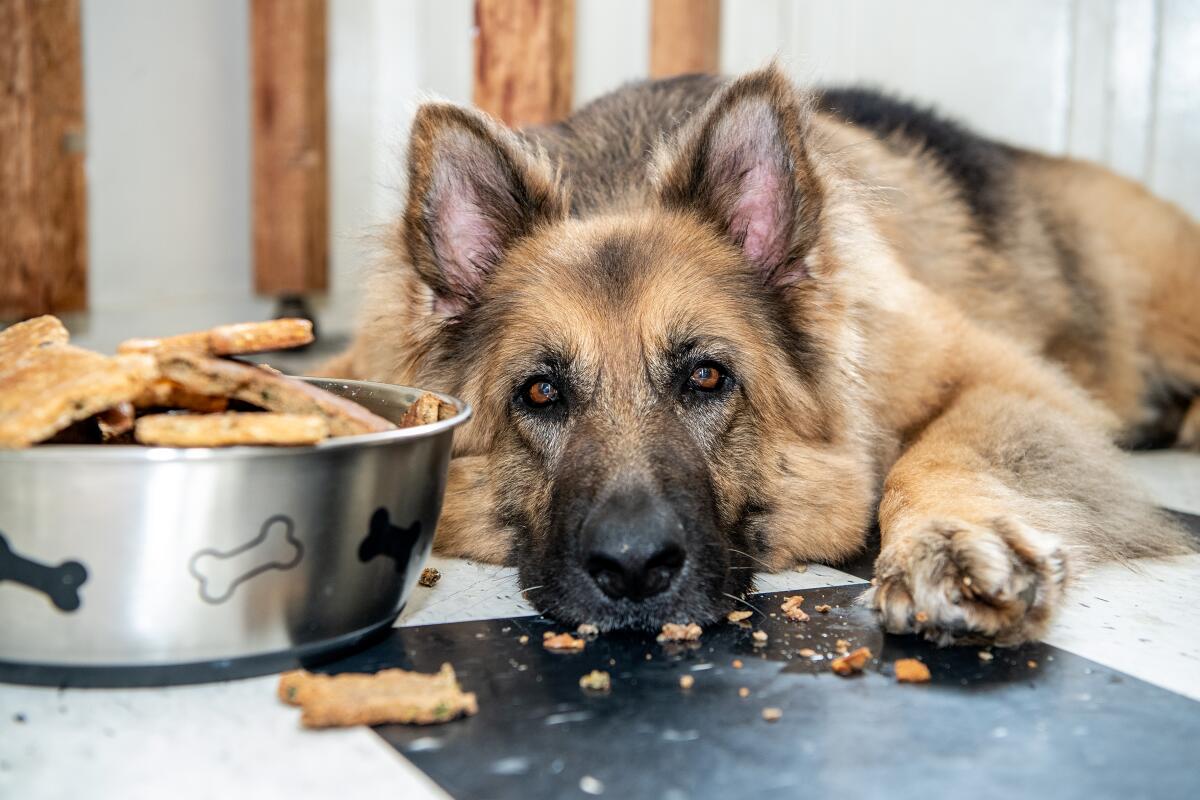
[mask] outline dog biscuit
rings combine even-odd
[[[239,323],[219,326],[210,330],[200,331],[159,338],[138,338],[127,340],[118,346],[118,353],[151,353],[158,355],[173,352],[186,352],[210,355],[237,355],[292,348],[313,342],[312,323],[305,319],[285,318],[270,321]]]
[[[309,344],[313,341],[312,324],[310,320],[295,318],[283,318],[269,321],[230,324],[216,327],[209,332],[209,352],[218,355],[244,354],[292,348]]]
[[[133,402],[134,406],[139,409],[156,408],[180,409],[203,413],[211,413],[225,411],[229,401],[223,397],[202,394],[191,391],[170,379],[161,378],[150,383],[146,388]]]
[[[32,351],[53,344],[67,344],[70,335],[60,321],[52,315],[45,315],[14,324],[0,332],[0,371],[7,365],[14,365],[16,361]]]
[[[302,707],[301,723],[310,728],[398,723],[423,725],[447,722],[461,716],[473,716],[478,710],[475,693],[463,692],[450,664],[443,664],[438,673],[426,674],[397,669],[387,669],[374,674],[344,674],[333,676],[298,671],[286,673],[280,677],[278,695],[283,702]]]
[[[143,417],[136,421],[135,437],[138,442],[146,445],[172,447],[218,447],[238,445],[310,445],[329,437],[329,429],[325,419],[317,415],[306,415],[264,412],[227,412],[214,414],[156,414]]]
[[[440,411],[440,402],[436,396],[426,391],[416,399],[407,409],[401,419],[398,427],[404,428],[433,423],[439,421]]]
[[[124,401],[96,415],[96,421],[102,441],[108,442],[123,436],[133,429],[135,421],[135,409],[133,403]]]
[[[12,448],[23,447],[48,438],[72,424],[130,400],[139,394],[158,375],[154,359],[144,355],[122,355],[110,358],[65,344],[51,341],[12,363],[0,366],[0,447]]]
[[[202,394],[228,396],[272,411],[296,414],[314,414],[322,416],[328,424],[330,433],[336,436],[360,434],[395,429],[395,425],[352,401],[339,397],[307,383],[241,362],[212,358],[189,352],[168,352],[158,358],[163,375],[190,390]]]

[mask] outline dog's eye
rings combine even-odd
[[[556,386],[544,377],[537,377],[527,382],[522,394],[522,398],[527,405],[533,408],[543,408],[551,405],[559,400],[560,394]]]
[[[712,392],[722,388],[726,379],[724,372],[717,365],[709,363],[702,363],[694,368],[689,377],[689,387],[694,390],[704,392]]]

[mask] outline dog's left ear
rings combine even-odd
[[[804,144],[806,116],[801,95],[776,66],[738,78],[722,89],[679,130],[674,142],[660,148],[655,157],[656,179],[660,202],[667,208],[697,212],[741,247],[748,261],[762,273],[765,282],[779,287],[793,284],[805,277],[803,258],[815,236],[822,197]]]

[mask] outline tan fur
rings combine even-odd
[[[605,410],[576,423],[599,445],[605,473],[635,474],[648,469],[647,422],[656,412],[653,394],[634,379],[671,328],[691,326],[738,344],[745,387],[716,424],[737,447],[722,450],[699,432],[722,525],[754,496],[770,500],[755,523],[765,545],[754,561],[779,569],[804,561],[839,562],[859,551],[876,510],[884,539],[872,602],[890,631],[918,631],[940,642],[980,637],[1008,645],[1042,635],[1069,576],[1096,560],[1185,551],[1185,537],[1150,507],[1123,471],[1113,441],[1153,419],[1156,390],[1195,392],[1200,382],[1200,228],[1178,210],[1097,166],[1014,151],[1001,236],[987,242],[948,178],[924,149],[881,139],[809,104],[779,73],[769,70],[730,84],[704,83],[713,98],[661,139],[640,188],[630,186],[626,162],[575,191],[570,175],[610,158],[601,134],[589,140],[584,120],[614,113],[616,98],[581,112],[577,140],[558,129],[525,132],[523,142],[482,116],[440,105],[423,108],[414,129],[407,218],[389,262],[372,277],[360,333],[351,350],[326,369],[340,375],[417,385],[458,394],[474,406],[476,417],[457,437],[437,546],[448,554],[494,561],[511,559],[515,540],[550,536],[548,465],[571,462],[568,439],[550,439],[509,414],[513,386],[529,368],[529,342],[550,341],[569,355],[592,404]],[[799,379],[787,352],[771,344],[736,282],[745,269],[740,249],[688,205],[693,160],[701,158],[731,109],[761,116],[766,107],[783,120],[801,202],[788,252],[803,260],[803,278],[783,282],[788,317],[819,355],[819,379]],[[487,274],[477,302],[503,318],[503,335],[465,372],[445,353],[448,320],[435,299],[446,294],[422,235],[440,159],[467,139],[475,136],[529,186],[531,210],[511,222],[519,231]],[[639,269],[609,298],[585,267],[609,241],[629,242]],[[654,107],[633,105],[631,143],[658,120]],[[675,84],[647,89],[646,104],[665,101]],[[1200,413],[1193,407],[1180,436],[1195,438]],[[520,532],[504,520],[527,519]]]

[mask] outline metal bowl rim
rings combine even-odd
[[[454,417],[434,423],[373,433],[335,437],[310,446],[242,446],[211,448],[148,447],[135,445],[53,445],[17,450],[0,450],[0,465],[26,463],[34,461],[70,461],[74,462],[119,461],[131,463],[170,463],[305,455],[354,448],[368,448],[431,437],[458,426],[472,417],[473,409],[467,402],[448,394],[402,385],[368,381],[333,378],[302,378],[307,381],[341,384],[348,386],[388,391],[401,390],[418,393],[428,391],[443,400],[454,404],[458,410]]]

